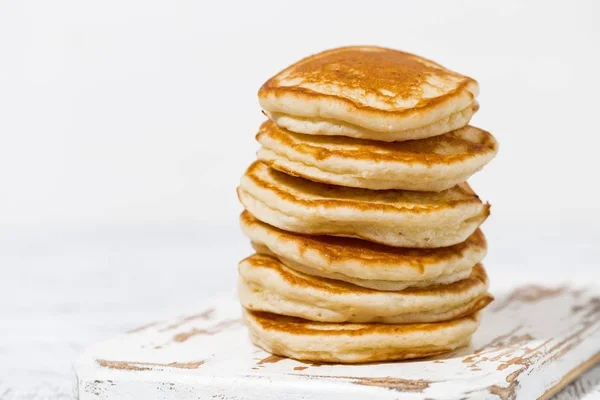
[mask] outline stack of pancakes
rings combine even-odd
[[[495,156],[498,144],[491,134],[468,124],[477,109],[478,82],[418,56],[379,47],[345,47],[324,52],[299,61],[267,81],[258,92],[261,105],[269,119],[261,125],[257,138],[260,145],[258,160],[248,168],[238,188],[238,196],[245,209],[241,216],[241,227],[257,252],[239,263],[239,295],[244,311],[244,317],[254,343],[271,353],[304,360],[348,363],[405,359],[439,354],[466,345],[479,325],[479,311],[492,301],[484,268],[480,263],[486,254],[486,240],[478,226],[489,216],[489,204],[483,203],[465,181]]]

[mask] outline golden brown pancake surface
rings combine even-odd
[[[318,278],[304,274],[298,273],[293,273],[288,269],[276,258],[268,255],[254,254],[241,261],[241,263],[247,262],[253,268],[265,268],[275,270],[285,280],[291,285],[309,287],[334,294],[342,294],[346,295],[357,294],[374,294],[379,292],[372,289],[364,288],[340,281],[323,278]],[[438,285],[431,287],[408,288],[396,293],[427,296],[440,294],[459,293],[482,284],[487,285],[488,278],[486,272],[481,264],[477,264],[473,269],[471,275],[465,279],[445,285]]]
[[[291,269],[274,257],[259,254],[255,254],[239,262],[238,294],[242,305],[248,309],[298,317],[313,321],[328,322],[384,323],[393,324],[440,322],[471,314],[487,306],[494,299],[487,291],[487,276],[481,264],[476,265],[467,278],[445,285],[437,285],[424,288],[411,288],[399,291],[381,291],[362,287],[340,281],[308,275]]]
[[[436,136],[467,125],[475,110],[478,83],[472,79],[449,70],[436,63],[409,53],[373,46],[354,46],[329,50],[304,59],[283,70],[265,83],[258,92],[260,104],[268,115],[279,125],[298,133],[350,136],[383,141],[408,140]]]
[[[280,198],[302,206],[331,208],[344,207],[364,211],[406,212],[412,214],[427,213],[464,204],[482,205],[481,201],[468,184],[464,182],[446,191],[438,193],[427,193],[398,190],[374,191],[356,188],[349,188],[313,182],[288,175],[272,169],[257,160],[247,170],[244,177]]]
[[[299,318],[279,315],[271,313],[245,310],[265,329],[303,335],[338,335],[359,336],[376,333],[389,333],[398,334],[410,332],[428,332],[440,330],[456,325],[468,320],[475,321],[479,318],[477,313],[453,320],[433,323],[411,324],[357,324],[353,323],[333,324],[310,321]]]
[[[304,235],[286,231],[269,225],[259,220],[246,210],[240,216],[240,222],[246,226],[257,226],[272,232],[286,242],[292,242],[298,247],[301,254],[308,251],[316,251],[330,263],[345,261],[355,261],[368,268],[386,267],[397,265],[415,269],[422,273],[427,265],[446,260],[455,256],[462,256],[469,246],[483,251],[487,246],[485,237],[479,229],[465,241],[453,246],[432,249],[420,248],[405,248],[388,246],[353,238],[318,235]]]
[[[453,246],[431,249],[402,248],[382,245],[358,239],[318,235],[306,235],[285,231],[265,223],[252,216],[247,210],[240,215],[240,225],[244,234],[249,237],[255,250],[259,253],[277,257],[287,266],[297,271],[316,276],[344,281],[363,287],[386,291],[402,290],[408,287],[424,287],[439,284],[448,284],[469,276],[471,269],[485,257],[487,250],[486,239],[479,229],[463,242]]]
[[[445,353],[468,344],[471,336],[479,324],[479,317],[477,313],[450,321],[422,324],[390,324],[322,323],[268,313],[251,311],[244,309],[243,314],[245,322],[249,329],[252,341],[258,346],[274,354],[298,359],[325,362],[356,363],[399,360],[425,357]]]
[[[431,166],[435,164],[449,164],[481,155],[493,153],[497,150],[497,143],[491,134],[473,126],[467,126],[449,133],[425,139],[399,142],[386,142],[340,137],[334,137],[298,134],[279,127],[272,120],[266,120],[260,127],[256,138],[259,143],[275,142],[292,149],[295,152],[308,155],[317,162],[327,159],[345,159],[353,161],[367,161],[375,163],[384,161]]]
[[[271,167],[287,174],[304,178],[317,182],[343,186],[380,190],[395,189],[438,192],[449,189],[459,183],[466,181],[470,176],[484,167],[497,153],[497,143],[491,134],[470,125],[445,134],[425,139],[399,142],[388,142],[350,138],[341,136],[325,136],[298,134],[279,127],[270,120],[262,124],[256,137],[261,146],[257,153],[258,159]]]
[[[325,90],[319,92],[316,87],[327,85],[339,88],[346,93],[357,93],[361,96],[376,98],[378,107],[371,106],[368,101],[362,101],[357,97],[346,95],[335,99],[346,102],[353,107],[370,111],[377,115],[388,113],[402,114],[411,112],[415,109],[423,109],[447,100],[463,90],[476,85],[476,81],[472,79],[451,71],[434,62],[406,52],[372,46],[357,46],[329,50],[304,59],[283,71],[286,80],[279,74],[267,81],[259,91],[259,97],[272,93],[276,95],[290,91],[309,96],[333,96]],[[446,89],[443,95],[433,96],[427,91],[428,79],[433,76],[444,78],[453,83],[439,89]]]
[[[443,192],[420,192],[396,190],[377,191],[321,184],[284,174],[270,168],[264,164],[257,162],[250,166],[241,180],[237,195],[244,207],[260,220],[282,229],[305,234],[321,234],[354,237],[392,246],[403,247],[432,248],[450,246],[466,240],[489,215],[489,205],[483,203],[465,182]]]

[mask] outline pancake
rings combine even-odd
[[[270,120],[261,125],[257,139],[261,146],[257,154],[259,160],[273,168],[291,175],[302,177],[313,181],[344,186],[381,190],[386,189],[398,189],[418,191],[442,191],[468,179],[471,175],[480,170],[496,155],[498,145],[494,137],[489,133],[472,126],[467,126],[445,134],[426,139],[391,143],[342,137],[332,137],[297,134],[281,128]]]
[[[354,46],[329,50],[306,58],[285,69],[264,83],[258,93],[259,101],[266,114],[280,126],[298,133],[321,135],[337,135],[384,141],[400,141],[425,138],[443,134],[467,125],[477,108],[475,100],[480,88],[475,80],[451,71],[438,64],[412,54],[385,48],[370,46]]]
[[[303,318],[308,320],[324,322],[388,323],[395,324],[436,322],[454,319],[470,314],[483,308],[494,299],[487,292],[488,283],[487,276],[481,264],[477,264],[468,278],[451,284],[384,292],[361,287],[340,281],[316,277],[301,273],[287,267],[275,257],[255,254],[239,262],[238,292],[241,303],[247,309]]]
[[[260,162],[255,162],[247,170],[238,188],[238,196],[244,207],[260,220],[281,229],[299,233],[342,236],[360,238],[387,245],[401,247],[432,248],[449,246],[465,241],[489,215],[489,205],[483,203],[465,182],[450,189],[437,193],[393,190],[381,191],[342,187],[317,183],[301,178],[290,176],[272,169]]]
[[[445,353],[469,344],[472,335],[479,325],[479,317],[478,313],[450,321],[422,324],[386,324],[324,323],[309,321],[303,319],[262,312],[256,312],[244,309],[243,316],[254,344],[271,353],[306,361],[348,363],[357,363],[400,360],[425,357]]]
[[[423,287],[439,284],[448,284],[468,277],[471,273],[471,269],[485,257],[488,245],[482,232],[478,230],[465,241],[454,246],[435,249],[416,249],[385,246],[358,239],[328,236],[313,236],[297,234],[276,228],[258,220],[245,210],[240,217],[240,223],[243,233],[250,239],[255,250],[259,253],[275,256],[290,268],[310,275],[345,281],[359,286],[386,291],[396,291],[411,287]]]
[[[423,139],[446,133],[460,128],[468,124],[475,112],[479,109],[479,105],[475,101],[464,109],[438,121],[422,128],[406,130],[398,132],[392,132],[383,136],[378,132],[371,131],[349,124],[337,121],[312,118],[304,118],[278,113],[272,113],[265,110],[265,115],[275,122],[281,127],[294,132],[310,135],[337,136],[342,136],[360,139],[390,142]]]

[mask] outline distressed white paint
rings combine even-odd
[[[85,347],[150,321],[165,320],[190,308],[197,310],[204,301],[235,285],[237,261],[250,253],[248,242],[239,232],[237,225],[227,226],[186,225],[182,226],[99,226],[92,229],[49,229],[44,232],[20,230],[0,230],[0,264],[2,271],[0,282],[0,400],[75,400],[75,376],[71,363]],[[486,263],[491,282],[491,291],[498,296],[506,290],[530,282],[551,286],[568,278],[578,285],[600,280],[597,261],[600,257],[600,247],[593,245],[598,232],[594,224],[561,222],[560,227],[553,221],[529,223],[518,221],[508,223],[496,217],[486,222],[486,231],[491,247]],[[555,396],[557,400],[600,400],[600,364]]]
[[[76,363],[80,400],[126,398],[135,393],[136,398],[181,400],[213,397],[227,399],[256,398],[318,399],[339,396],[346,399],[375,398],[381,399],[410,398],[456,399],[465,396],[471,398],[536,398],[546,393],[565,376],[600,352],[600,291],[598,287],[550,289],[539,286],[524,286],[510,293],[499,294],[496,302],[485,311],[482,326],[475,336],[471,347],[447,355],[421,361],[359,365],[313,365],[289,359],[269,362],[269,355],[249,342],[245,328],[241,323],[239,305],[233,296],[192,312],[186,321],[184,316],[117,337],[88,349]],[[199,333],[182,341],[193,332]]]

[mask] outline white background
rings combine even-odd
[[[579,216],[598,218],[596,172],[599,137],[598,108],[600,56],[599,4],[593,1],[551,2],[341,1],[264,2],[176,1],[7,1],[0,3],[0,91],[1,175],[0,220],[15,223],[105,223],[234,221],[239,210],[234,190],[240,174],[252,159],[256,148],[254,135],[262,118],[255,94],[264,80],[299,58],[332,47],[351,44],[375,44],[415,52],[477,79],[482,87],[481,109],[472,122],[496,134],[502,149],[494,163],[472,181],[483,197],[491,201],[498,219],[557,220]]]
[[[22,388],[31,384],[27,377],[36,372],[35,384],[48,384],[47,390],[64,391],[70,358],[84,345],[159,314],[234,287],[236,262],[249,251],[237,228],[238,204],[234,188],[257,148],[254,137],[262,117],[255,94],[262,83],[277,71],[305,56],[332,47],[354,44],[375,44],[417,53],[479,80],[481,109],[471,123],[492,132],[500,142],[500,155],[470,182],[482,197],[492,203],[492,216],[484,228],[491,246],[487,265],[495,282],[524,279],[593,280],[597,269],[600,215],[598,179],[600,64],[600,2],[500,1],[492,2],[404,1],[193,1],[0,1],[0,215],[0,310],[4,316],[0,350],[0,393],[15,382]]]

